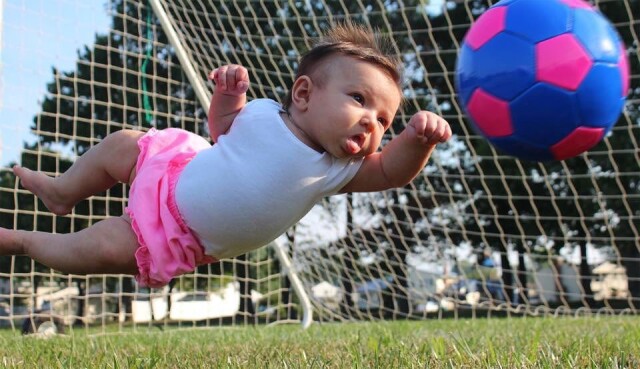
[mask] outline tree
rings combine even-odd
[[[181,69],[161,29],[146,8],[131,2],[113,0],[112,31],[107,35],[97,35],[94,44],[79,50],[75,70],[67,71],[52,70],[54,79],[47,86],[47,92],[42,103],[41,112],[34,118],[32,129],[37,136],[37,143],[26,147],[22,159],[23,166],[52,174],[64,172],[72,163],[59,153],[61,144],[64,151],[81,155],[106,135],[123,128],[140,128],[178,126],[195,131],[202,131],[202,109],[197,106],[192,88],[186,82]],[[72,217],[53,217],[41,203],[36,204],[32,195],[19,195],[15,204],[11,196],[3,196],[0,200],[3,209],[21,209],[22,213],[38,209],[32,216],[2,217],[2,227],[65,233],[84,228],[105,217],[122,215],[127,190],[125,186],[116,186],[107,192],[77,204]],[[13,272],[44,271],[48,269],[37,263],[32,271],[32,262],[26,258],[17,258]],[[2,172],[1,188],[14,188],[15,178],[12,173]],[[3,271],[10,267],[8,258],[2,258]],[[116,288],[117,279],[108,279],[109,288]],[[81,278],[76,280],[81,291],[87,291],[81,284],[86,280]],[[122,290],[131,290],[130,281],[126,281]],[[84,311],[83,303],[86,299],[80,298],[79,312]],[[152,53],[142,52],[149,47]],[[147,21],[141,24],[140,19]]]

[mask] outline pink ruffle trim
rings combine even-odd
[[[137,281],[142,285],[154,288],[160,288],[167,284],[173,277],[193,271],[197,266],[218,261],[204,253],[204,249],[197,238],[188,227],[179,212],[175,199],[175,187],[181,173],[185,166],[195,155],[196,151],[182,151],[178,149],[174,156],[172,153],[167,163],[151,170],[158,172],[162,168],[162,172],[157,174],[157,184],[144,187],[141,196],[145,196],[134,200],[142,200],[140,206],[158,206],[157,214],[144,214],[143,218],[138,219],[133,208],[137,208],[137,203],[133,203],[133,194],[136,190],[134,182],[131,189],[130,207],[125,209],[131,220],[132,228],[137,237],[139,247],[135,253],[138,269]],[[138,141],[140,154],[136,168],[139,175],[147,175],[141,171],[146,160],[153,160],[155,152],[148,152],[154,136],[163,131],[152,129]],[[145,236],[154,240],[152,245],[147,243]],[[173,130],[177,135],[188,134],[182,131]],[[141,226],[140,220],[146,225]]]

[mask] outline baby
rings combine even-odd
[[[159,288],[178,275],[192,271],[199,265],[243,254],[269,243],[298,221],[323,197],[340,193],[380,191],[406,185],[422,170],[437,144],[448,140],[452,134],[448,123],[436,114],[420,111],[411,117],[404,130],[379,151],[383,135],[390,127],[402,101],[400,61],[392,53],[389,40],[376,36],[361,26],[345,23],[330,30],[301,59],[296,76],[283,105],[268,99],[257,99],[247,103],[246,92],[250,84],[248,71],[240,65],[221,66],[208,75],[216,83],[208,116],[208,125],[213,145],[198,135],[176,128],[147,131],[121,130],[108,136],[75,161],[66,172],[55,178],[18,166],[12,168],[23,186],[40,198],[51,212],[59,215],[68,214],[78,202],[122,182],[131,184],[128,206],[123,216],[105,219],[81,231],[65,234],[0,229],[0,255],[24,254],[54,269],[75,274],[127,273],[135,275],[140,284]]]

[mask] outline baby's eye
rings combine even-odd
[[[387,120],[383,118],[378,118],[378,122],[384,127],[388,126],[387,125]]]
[[[365,100],[363,96],[364,95],[362,95],[358,93],[353,93],[352,96],[353,99],[361,105],[364,105]]]

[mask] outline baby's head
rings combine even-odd
[[[401,90],[403,67],[401,60],[397,57],[391,40],[387,37],[374,33],[362,26],[346,22],[333,27],[321,37],[319,41],[306,53],[301,57],[294,81],[301,76],[309,76],[319,85],[325,80],[328,73],[329,62],[333,56],[345,56],[370,63],[388,75],[390,79],[394,81],[398,89],[398,93],[402,95]],[[292,102],[291,90],[286,96],[283,105],[284,110],[288,110]]]

